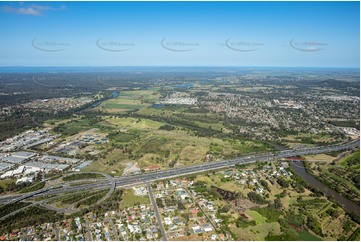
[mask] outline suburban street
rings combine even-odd
[[[167,239],[166,233],[162,222],[161,217],[159,213],[158,208],[156,204],[152,190],[149,183],[147,183],[147,187],[149,195],[153,208],[159,226],[162,236],[161,240],[164,241],[168,240]]]

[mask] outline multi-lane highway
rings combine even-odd
[[[32,197],[47,195],[54,195],[64,193],[76,192],[91,189],[109,188],[113,190],[114,186],[122,187],[159,180],[180,176],[225,168],[233,166],[237,164],[247,164],[259,161],[266,161],[274,159],[279,159],[289,157],[316,154],[348,149],[359,147],[359,139],[351,142],[327,146],[295,150],[286,150],[282,151],[257,154],[253,154],[235,159],[211,162],[209,162],[198,165],[189,166],[157,171],[156,172],[141,174],[116,177],[111,181],[100,181],[95,184],[85,184],[77,186],[67,187],[59,183],[59,186],[40,190],[35,192],[22,195],[17,195],[2,197],[0,197],[0,203],[8,204],[23,200]]]
[[[299,156],[306,155],[324,153],[328,153],[326,152],[355,148],[359,146],[359,140],[358,140],[347,143],[339,144],[330,146],[309,148],[308,149],[292,150],[287,150],[279,152],[275,152],[265,153],[257,155],[252,155],[241,157],[234,159],[230,160],[218,161],[205,163],[198,165],[163,170],[151,173],[120,177],[115,178],[116,184],[118,186],[122,186],[133,183],[138,182],[146,182],[154,180],[160,180],[168,178],[202,172],[207,171],[220,169],[225,168],[239,164],[244,164],[253,163],[259,161],[267,161],[273,159],[279,159],[287,157]]]

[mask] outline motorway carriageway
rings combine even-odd
[[[277,159],[305,155],[315,154],[354,148],[359,147],[359,140],[358,140],[347,143],[339,144],[323,147],[317,147],[299,150],[288,150],[272,153],[264,153],[257,155],[250,155],[230,160],[218,161],[205,163],[198,165],[156,171],[156,172],[118,177],[114,178],[116,186],[123,187],[123,186],[136,185],[137,183],[141,183],[165,179],[197,173],[225,168],[233,166],[237,164],[247,164],[259,161],[265,161],[273,159]],[[17,195],[4,197],[0,197],[0,203],[11,203],[17,201],[23,200],[30,197],[36,197],[46,195],[53,195],[61,193],[75,192],[90,189],[111,187],[111,182],[101,182],[96,184],[88,184],[71,187],[54,187],[53,189],[49,188],[43,191],[39,191],[22,195]]]

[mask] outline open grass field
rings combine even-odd
[[[296,143],[290,142],[285,142],[283,143],[287,148],[292,149],[307,148],[307,147],[310,148],[313,146],[309,144]]]
[[[144,196],[137,196],[134,194],[134,190],[130,188],[125,190],[122,196],[122,199],[120,203],[120,209],[128,208],[129,207],[133,206],[137,203],[142,204],[149,204],[150,202],[149,196],[148,195]]]
[[[104,172],[109,174],[112,173],[112,174],[117,175],[122,175],[124,170],[125,165],[128,161],[129,162],[123,152],[119,149],[115,149],[106,154],[105,158],[101,158],[97,160],[96,160],[88,166],[83,170],[84,172],[89,171],[95,171]],[[116,171],[113,174],[112,172]]]
[[[78,117],[76,118],[70,119],[65,122],[63,122],[54,125],[54,130],[56,133],[60,133],[65,136],[68,136],[75,135],[81,132],[88,130],[92,128],[99,127],[96,125],[97,121],[95,119],[91,118],[82,117]]]
[[[285,197],[281,198],[280,197],[283,207],[286,207],[284,208],[289,209],[292,205],[292,204],[299,195],[300,197],[300,194],[296,192],[291,189],[290,189]],[[303,197],[307,199],[310,198],[307,196],[311,194],[311,192],[309,190],[305,189],[305,191],[302,195]]]
[[[249,192],[248,189],[243,189],[237,185],[237,183],[233,181],[227,182],[221,182],[220,179],[217,183],[217,186],[222,189],[234,192],[242,192],[242,190],[245,190],[247,194]]]
[[[168,163],[173,160],[177,160],[178,165],[203,164],[206,154],[211,154],[214,159],[221,159],[226,156],[233,154],[237,154],[239,151],[234,148],[232,143],[217,138],[205,137],[198,137],[191,135],[186,131],[178,130],[167,131],[163,130],[157,130],[142,137],[140,141],[134,149],[136,154],[142,157],[146,154],[152,154],[157,155]],[[213,147],[215,143],[220,148],[216,153]],[[144,159],[140,159],[141,163],[145,162]],[[157,164],[153,162],[154,165],[159,165],[160,162]],[[247,145],[246,150],[251,145]],[[152,160],[147,162],[151,164]]]
[[[245,196],[247,196],[247,193],[251,190],[247,189],[243,189],[245,188],[239,186],[236,181],[234,181],[222,182],[221,179],[224,175],[223,173],[219,172],[215,172],[214,176],[213,173],[210,177],[205,175],[198,175],[195,180],[196,181],[206,181],[210,188],[212,185],[228,191],[236,192],[240,192],[241,193]]]
[[[256,211],[250,210],[246,210],[245,213],[250,216],[254,219],[257,225],[265,223],[267,220],[267,218],[266,218],[260,214]]]
[[[7,179],[5,180],[0,180],[0,186],[4,188],[4,190],[7,186],[7,185],[16,181],[16,179]]]
[[[306,241],[321,241],[323,240],[319,238],[319,237],[312,234],[305,230],[303,230],[303,231],[299,233],[299,236],[301,240]]]
[[[360,151],[357,151],[340,160],[339,164],[342,166],[356,170],[360,171]]]
[[[264,241],[266,236],[270,233],[277,235],[281,233],[280,223],[276,222],[271,222],[273,223],[264,223],[254,226],[246,228],[238,228],[234,225],[230,226],[232,231],[237,235],[238,240],[243,240],[252,241],[256,240],[260,241]]]
[[[281,138],[281,142],[285,145],[292,149],[296,148],[299,146],[305,145],[307,147],[311,147],[312,145],[323,144],[330,144],[339,142],[343,142],[341,138],[336,138],[331,135],[325,134],[324,135],[316,134],[318,135],[306,133],[302,133],[300,134],[294,135],[290,135]]]
[[[211,178],[207,176],[201,175],[197,175],[195,179],[194,178],[195,183],[197,181],[203,181],[207,182],[207,183],[209,186],[214,185],[217,183],[213,182]]]
[[[159,129],[167,123],[165,123],[144,118],[105,116],[100,119],[94,126],[99,128],[99,132],[106,135],[109,143],[98,146],[104,151],[105,157],[102,155],[86,168],[86,172],[95,170],[109,173],[113,171],[117,174],[121,174],[123,169],[123,165],[128,162],[139,162],[141,168],[152,165],[164,168],[169,168],[169,163],[174,162],[174,166],[184,166],[203,163],[207,154],[210,154],[211,160],[216,160],[234,156],[256,150],[263,150],[267,148],[262,143],[251,141],[243,141],[210,137],[200,137],[189,131],[176,126],[171,130],[165,130]],[[70,140],[75,133],[80,133],[94,127],[93,121],[85,118],[71,120],[59,126],[60,128]],[[116,148],[109,151],[109,147],[117,147],[124,144],[127,148],[126,152],[122,151],[121,148]],[[88,151],[84,149],[83,153]]]
[[[79,149],[80,157],[95,160],[92,164],[85,168],[85,171],[100,171],[117,175],[121,175],[125,164],[138,162],[141,169],[151,166],[158,166],[162,168],[185,166],[196,164],[203,164],[208,153],[210,161],[232,158],[251,152],[270,150],[269,146],[262,142],[237,139],[232,136],[232,131],[227,129],[224,124],[222,115],[210,113],[202,114],[196,112],[188,105],[166,105],[160,108],[152,108],[151,105],[159,100],[160,95],[158,90],[148,90],[121,91],[118,97],[104,101],[98,106],[92,109],[104,112],[111,115],[77,115],[65,121],[50,120],[56,132],[64,135],[67,140],[56,140],[63,142],[69,141],[77,134],[93,128],[98,128],[100,133],[106,136],[108,143]],[[127,117],[115,115],[126,111],[130,111],[139,110]],[[237,189],[237,184],[223,184],[225,189]]]
[[[185,112],[186,110],[186,109],[179,107],[175,107],[172,109],[166,107],[162,108],[155,108],[147,107],[149,108],[145,108],[138,111],[137,114],[149,116],[153,116],[157,117],[157,116],[161,117],[161,116],[165,117],[169,117],[173,115],[178,112]]]
[[[333,143],[341,141],[330,135],[326,134],[321,135],[317,134],[318,135],[307,133],[303,133],[301,134],[293,135],[289,135],[285,137],[282,138],[282,141],[288,143],[301,143],[305,144],[324,143]]]
[[[157,92],[150,90],[139,90],[135,91],[122,91],[117,98],[107,100],[102,103],[94,109],[107,113],[123,113],[127,111],[135,110],[143,108],[149,105],[148,103],[158,100],[159,95]]]
[[[173,106],[165,106],[162,108],[152,108],[150,107],[144,108],[138,111],[137,114],[146,117],[150,117],[153,119],[166,121],[170,124],[177,126],[180,128],[186,128],[192,130],[200,130],[212,132],[220,132],[226,134],[233,132],[225,127],[222,119],[219,115],[213,114],[200,114],[186,107],[180,106]]]
[[[225,133],[230,133],[233,131],[228,129],[224,126],[223,120],[223,116],[221,115],[210,113],[200,113],[190,112],[186,109],[182,109],[172,113],[176,116],[176,117],[187,120],[192,120],[196,125],[201,127],[204,128],[208,128],[221,131]]]
[[[316,155],[312,155],[304,156],[304,158],[308,161],[317,161],[332,162],[336,157],[325,154],[318,154]]]
[[[140,119],[128,117],[104,117],[103,121],[102,123],[110,125],[114,128],[119,129],[129,130],[133,129],[150,130],[155,130],[159,129],[160,126],[164,125],[164,123],[159,122],[148,119],[144,119],[142,118]]]
[[[110,143],[127,143],[132,151],[133,156],[135,156],[141,167],[152,165],[167,168],[170,162],[175,161],[175,166],[179,166],[204,163],[206,154],[211,154],[213,160],[217,159],[221,159],[225,157],[235,157],[237,154],[250,152],[256,150],[262,150],[266,149],[262,143],[251,141],[225,140],[214,137],[200,137],[189,131],[179,126],[173,126],[173,130],[163,130],[161,129],[166,123],[144,118],[118,117],[110,116],[104,118],[100,124],[117,131],[110,134]],[[163,111],[154,108],[155,112],[151,116],[155,115],[164,116]],[[150,115],[150,113],[145,112],[148,108],[139,111]],[[167,110],[164,112],[171,115],[171,111]]]

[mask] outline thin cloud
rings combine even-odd
[[[34,4],[31,5],[25,8],[24,6],[18,7],[9,6],[7,5],[0,7],[1,10],[5,12],[14,13],[24,15],[43,15],[44,12],[49,11],[55,11],[67,9],[65,5],[59,6],[61,7],[56,8],[49,6]]]

